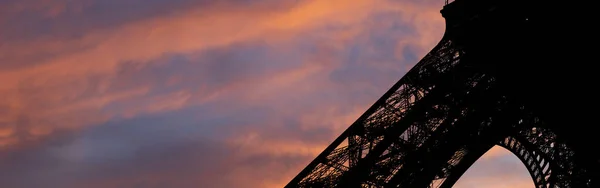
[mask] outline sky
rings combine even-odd
[[[106,188],[189,188],[281,188],[292,178],[440,41],[445,28],[444,21],[439,12],[444,2],[439,0],[79,0],[0,0],[0,188]],[[506,187],[529,188],[534,184],[522,163],[508,151],[495,147],[483,156],[459,181],[455,187]]]

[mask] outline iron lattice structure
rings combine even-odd
[[[289,183],[286,187],[451,187],[472,164],[493,146],[501,146],[512,152],[524,163],[537,187],[599,187],[598,169],[600,161],[597,152],[591,149],[593,133],[575,127],[582,124],[594,126],[593,118],[585,119],[585,111],[580,107],[581,101],[564,101],[564,97],[575,93],[558,85],[562,81],[571,84],[579,79],[575,73],[568,78],[558,78],[573,70],[547,62],[574,60],[584,51],[575,47],[574,39],[562,30],[553,29],[557,24],[575,31],[579,28],[567,21],[574,17],[557,16],[556,10],[565,10],[565,4],[528,0],[512,1],[456,0],[446,5],[441,12],[446,20],[446,32],[441,41],[432,50]],[[554,35],[552,40],[540,33]]]

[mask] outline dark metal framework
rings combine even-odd
[[[471,165],[494,145],[502,146],[516,155],[525,164],[537,188],[556,187],[594,187],[598,180],[599,159],[581,144],[589,141],[579,139],[562,125],[564,118],[555,118],[556,112],[548,109],[547,101],[540,96],[554,97],[545,83],[551,82],[552,71],[561,69],[546,69],[545,73],[534,74],[533,68],[522,67],[523,62],[548,61],[530,49],[536,49],[550,48],[546,38],[534,34],[549,28],[554,9],[560,6],[541,6],[530,0],[509,1],[457,0],[445,6],[441,13],[446,19],[447,28],[444,37],[431,51],[290,182],[287,187],[451,187]],[[573,114],[563,113],[566,118],[575,118]],[[517,65],[521,66],[520,70],[512,70]],[[553,105],[559,109],[567,105]],[[560,40],[556,40],[551,43],[557,45]],[[529,63],[534,67],[541,64]]]

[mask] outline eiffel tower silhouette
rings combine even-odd
[[[506,148],[518,157],[527,168],[536,187],[600,187],[600,163],[595,128],[598,123],[597,106],[591,102],[597,96],[590,94],[594,87],[592,63],[598,62],[597,52],[589,44],[596,46],[590,40],[594,33],[583,27],[600,23],[596,21],[577,23],[589,18],[577,13],[587,7],[572,2],[529,0],[456,0],[445,5],[440,12],[446,21],[446,31],[440,42],[330,145],[287,184],[286,188],[301,187],[452,187],[455,183],[474,162],[495,145]]]

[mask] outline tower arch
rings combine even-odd
[[[467,147],[469,152],[460,157],[451,159],[457,161],[449,170],[441,183],[437,183],[440,188],[451,188],[460,178],[474,163],[494,146],[499,146],[509,151],[521,161],[528,171],[534,183],[536,188],[563,187],[572,187],[566,182],[569,182],[568,176],[572,175],[574,166],[570,158],[573,152],[566,144],[557,139],[557,135],[547,128],[535,127],[527,126],[516,133],[492,144],[474,144]]]
[[[519,158],[510,151],[505,148],[495,144],[491,149],[485,152],[485,154],[475,161],[458,180],[452,187],[455,188],[469,188],[480,187],[485,184],[484,187],[497,188],[506,188],[510,187],[523,188],[534,188],[535,184],[529,174],[530,174],[527,168]],[[439,187],[441,182],[430,187]]]

